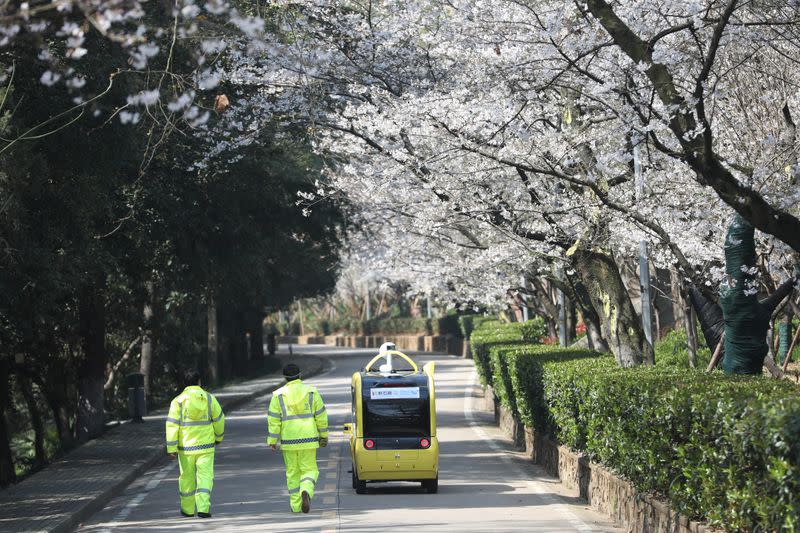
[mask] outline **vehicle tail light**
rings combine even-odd
[[[424,449],[425,449],[429,448],[431,443],[430,442],[427,438],[422,438],[420,441],[420,447]]]
[[[375,443],[373,440],[369,439],[368,439],[364,441],[364,445],[366,449],[372,449],[375,447]]]

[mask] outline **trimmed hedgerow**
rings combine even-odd
[[[467,339],[469,339],[473,331],[481,326],[485,322],[497,321],[496,317],[476,314],[469,314],[467,315],[459,315],[458,320],[459,328],[462,336]]]
[[[654,344],[656,365],[661,366],[669,366],[685,368],[690,368],[689,360],[687,335],[685,329],[677,329],[669,332]],[[697,361],[696,362],[697,368],[704,369],[707,367],[711,359],[711,351],[707,346],[703,335],[698,335]]]
[[[667,498],[673,508],[692,518],[703,519],[730,530],[797,531],[800,527],[800,400],[795,384],[760,377],[728,376],[676,367],[643,367],[623,369],[617,366],[611,357],[583,350],[536,345],[515,344],[489,347],[491,378],[500,401],[519,416],[524,423],[589,456],[632,481],[641,491],[658,493]]]
[[[505,345],[538,343],[546,330],[543,319],[538,316],[533,319],[522,323],[508,323],[497,320],[491,320],[481,321],[480,326],[475,328],[470,336],[470,345],[480,382],[484,385],[492,385],[492,373],[489,349],[493,346]]]

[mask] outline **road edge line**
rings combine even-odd
[[[473,405],[475,400],[474,391],[478,388],[477,372],[474,365],[471,370],[471,375],[464,394],[464,415],[471,429],[484,441],[488,443],[492,450],[498,453],[503,461],[511,465],[518,459],[500,446],[494,437],[488,434],[475,418]],[[546,487],[534,479],[527,480],[534,488],[537,494],[554,505],[555,510],[563,515],[565,519],[569,521],[570,525],[579,531],[590,532],[594,530],[572,511],[568,508],[560,495],[548,492]]]

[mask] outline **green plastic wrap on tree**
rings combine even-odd
[[[741,374],[760,374],[764,358],[767,352],[766,335],[769,324],[771,309],[758,301],[755,288],[755,264],[756,260],[754,236],[754,227],[737,214],[729,228],[725,244],[726,269],[729,279],[722,285],[720,302],[725,320],[725,332],[723,369],[726,373]]]
[[[782,365],[792,339],[792,330],[791,323],[786,320],[780,322],[778,336],[779,334],[779,345],[778,352],[776,356],[778,363]]]

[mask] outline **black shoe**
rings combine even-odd
[[[301,509],[303,513],[308,513],[310,510],[310,498],[309,494],[305,491],[304,492],[303,490],[301,495],[302,499]]]
[[[196,515],[192,514],[188,514],[184,512],[181,510],[180,512],[182,516],[186,517],[190,517],[192,518]]]
[[[197,515],[198,517],[203,518],[211,518],[212,515],[210,513],[206,512],[198,512]]]

